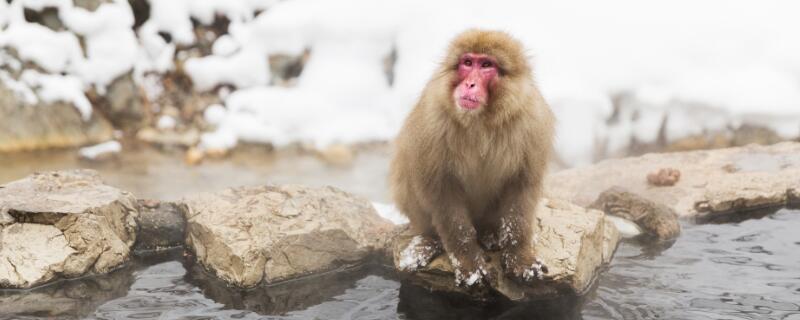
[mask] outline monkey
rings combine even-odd
[[[423,90],[416,104],[407,117],[395,141],[395,150],[390,166],[391,193],[398,208],[409,219],[411,231],[419,235],[414,242],[420,249],[413,267],[424,266],[444,249],[454,267],[456,284],[460,286],[489,285],[497,277],[488,260],[487,251],[500,251],[500,264],[506,276],[515,281],[530,284],[548,270],[533,253],[532,234],[536,207],[541,197],[543,179],[553,147],[555,117],[536,85],[522,44],[504,31],[470,29],[456,36],[449,45],[444,59]]]

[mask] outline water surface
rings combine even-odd
[[[436,293],[405,283],[387,267],[369,266],[254,290],[243,291],[230,289],[206,274],[179,250],[152,256],[139,257],[123,268],[108,275],[64,281],[30,291],[0,290],[0,319],[46,319],[57,318],[120,319],[495,319],[800,319],[800,211],[784,209],[774,213],[750,215],[720,223],[696,224],[684,223],[682,236],[672,244],[644,246],[634,242],[622,242],[607,272],[601,276],[593,290],[584,297],[524,304],[500,303],[482,304]],[[226,186],[292,182],[316,185],[332,184],[375,201],[386,201],[387,153],[383,150],[360,153],[352,166],[330,166],[311,156],[297,154],[272,158],[260,153],[238,156],[222,161],[209,161],[197,167],[187,167],[177,157],[140,149],[111,162],[98,163],[77,161],[72,151],[19,155],[4,158],[4,167],[0,172],[0,184],[18,178],[33,171],[83,167],[98,169],[108,182],[134,192],[137,196],[161,199],[176,199],[190,192],[218,190]]]

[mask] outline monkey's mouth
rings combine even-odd
[[[476,97],[467,96],[464,96],[460,97],[458,105],[463,109],[472,110],[479,108],[481,104],[480,100]]]

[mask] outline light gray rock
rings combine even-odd
[[[108,86],[106,94],[104,96],[104,103],[99,106],[103,107],[113,123],[122,128],[137,128],[141,126],[145,118],[143,102],[143,97],[133,79],[132,72],[129,72],[118,77]]]
[[[580,295],[588,290],[601,271],[603,266],[609,263],[620,239],[618,232],[601,211],[586,209],[564,201],[544,199],[538,208],[534,236],[534,249],[537,257],[548,267],[549,271],[544,278],[530,286],[521,285],[505,277],[499,276],[493,285],[494,289],[511,300],[529,300],[551,298],[567,295]],[[426,266],[414,272],[408,278],[413,283],[435,291],[455,292],[469,295],[479,299],[488,297],[488,292],[471,290],[455,286],[453,268],[445,254],[441,254]],[[404,251],[415,235],[408,233],[404,233],[397,237],[393,245],[395,266],[399,266]],[[490,253],[494,270],[502,271],[498,253]]]
[[[232,285],[239,287],[251,287],[261,284],[268,284],[361,263],[371,255],[386,250],[393,227],[391,223],[378,216],[370,202],[331,187],[313,188],[298,186],[263,186],[228,189],[217,193],[200,194],[185,198],[187,227],[186,245],[195,255],[198,262],[217,277]]]
[[[88,120],[84,120],[78,110],[73,106],[65,102],[49,103],[42,103],[35,105],[27,105],[11,90],[7,88],[0,81],[0,152],[8,152],[39,149],[71,147],[108,141],[113,138],[113,129],[110,123],[97,113],[93,113]]]
[[[131,246],[136,240],[136,218],[135,199],[130,193],[105,185],[96,172],[89,170],[76,170],[33,174],[23,179],[0,186],[0,212],[6,212],[14,221],[1,227],[0,236],[0,288],[28,288],[61,278],[72,278],[90,274],[103,274],[115,269],[128,260]]]
[[[604,191],[614,186],[620,186],[653,201],[664,204],[674,210],[679,216],[686,217],[708,218],[733,212],[797,204],[800,187],[800,143],[786,142],[769,146],[752,145],[734,148],[700,151],[652,154],[630,158],[606,160],[591,166],[560,171],[547,176],[546,193],[549,197],[569,200],[579,205],[588,206]],[[647,174],[662,168],[675,168],[681,172],[681,178],[675,185],[656,187],[647,184]]]

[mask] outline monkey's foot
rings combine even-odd
[[[512,253],[503,253],[503,266],[507,275],[512,279],[521,283],[530,283],[534,281],[543,279],[544,274],[548,274],[548,268],[536,257],[529,255],[516,255]]]
[[[486,285],[491,285],[494,279],[494,271],[485,261],[482,255],[480,255],[473,259],[459,259],[452,254],[448,254],[454,270],[456,286],[471,287],[478,287]]]
[[[403,250],[397,267],[402,271],[414,271],[420,268],[427,266],[430,261],[441,253],[442,249],[441,243],[437,240],[428,236],[416,235],[410,242],[407,247]]]

